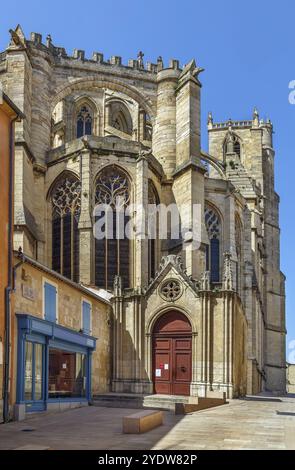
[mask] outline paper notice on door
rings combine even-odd
[[[165,364],[164,367],[165,370],[169,370],[169,364]]]
[[[156,369],[156,377],[161,377],[161,369]]]

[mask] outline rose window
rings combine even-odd
[[[173,301],[179,298],[181,294],[181,287],[179,282],[175,280],[170,280],[165,282],[162,286],[161,290],[161,294],[164,299],[168,301]]]

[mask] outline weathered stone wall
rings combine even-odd
[[[272,146],[272,123],[260,121],[256,110],[252,121],[229,121],[225,123],[213,123],[212,116],[209,121],[209,153],[219,160],[226,162],[226,173],[229,179],[244,197],[251,216],[251,238],[247,235],[245,239],[246,245],[246,256],[245,287],[252,285],[251,290],[245,290],[243,295],[248,323],[248,356],[252,357],[248,377],[248,390],[257,391],[264,387],[270,390],[285,390],[285,304],[284,280],[280,270],[280,249],[279,245],[280,235],[278,211],[279,200],[274,188],[274,150]],[[239,140],[241,149],[240,156],[234,153],[225,155],[224,144],[231,132]],[[250,227],[248,221],[244,231]]]

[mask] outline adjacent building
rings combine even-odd
[[[14,290],[14,306],[11,320],[12,328],[12,337],[11,404],[15,404],[15,419],[22,419],[26,412],[60,410],[71,407],[87,405],[92,399],[92,394],[103,393],[109,391],[110,377],[110,336],[111,328],[110,303],[90,290],[73,282],[21,253],[15,253],[14,262],[15,283]]]
[[[279,197],[275,191],[274,170],[273,125],[259,118],[257,109],[249,120],[214,122],[211,112],[208,117],[209,151],[202,151],[200,135],[201,68],[192,60],[182,69],[175,58],[166,66],[160,56],[155,63],[144,64],[142,51],[125,66],[117,55],[106,60],[101,52],[94,52],[91,59],[85,58],[84,51],[76,49],[71,56],[48,35],[44,43],[40,34],[34,32],[28,40],[19,25],[11,34],[10,46],[0,55],[0,78],[5,89],[28,117],[17,126],[15,186],[14,246],[17,251],[20,246],[27,260],[27,271],[42,265],[66,285],[65,278],[76,285],[77,292],[89,288],[95,295],[111,296],[111,340],[109,344],[112,362],[109,391],[121,393],[150,393],[205,396],[209,392],[225,392],[230,397],[267,390],[283,393],[286,386],[284,277],[280,270],[279,225]],[[15,310],[18,319],[19,349],[24,354],[25,342],[24,337],[31,329],[30,309],[43,318],[34,323],[39,329],[33,333],[50,342],[44,349],[49,355],[53,331],[48,326],[43,307],[28,299],[25,311],[19,305]],[[180,221],[179,237],[173,235],[173,222],[168,223],[167,237],[161,237],[159,227],[162,217],[155,216],[154,237],[149,236],[148,205],[161,206],[176,205]],[[101,216],[94,211],[102,203],[112,208],[112,237],[100,240],[95,231]],[[70,327],[76,329],[79,298],[72,314],[67,314],[72,323]],[[123,236],[117,237],[117,221],[123,211]],[[92,382],[99,381],[103,371],[93,368]],[[25,373],[26,364],[21,356],[18,376]],[[58,333],[68,326],[55,317]],[[84,339],[91,341],[101,336],[99,329]],[[29,406],[23,384],[19,397]],[[52,395],[47,384],[43,396],[47,399]],[[199,210],[197,224],[193,216],[195,206]],[[196,229],[198,233],[197,247],[193,235]],[[118,195],[121,202],[120,211],[117,205]]]
[[[10,333],[10,300],[12,277],[12,249],[13,203],[14,137],[15,121],[23,118],[23,114],[2,90],[2,85],[0,80],[0,203],[1,213],[0,236],[0,245],[1,249],[0,258],[0,408],[1,414],[0,421],[2,418],[4,401],[4,413],[8,415],[8,395],[9,383],[7,371],[9,368],[9,354],[6,346]]]

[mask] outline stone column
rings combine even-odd
[[[224,366],[223,377],[224,389],[220,391],[226,392],[228,398],[232,398],[233,392],[233,292],[224,292],[224,338],[223,345],[224,355],[224,359],[223,368]]]
[[[167,178],[170,178],[175,168],[176,158],[176,97],[175,92],[177,85],[180,72],[179,70],[171,69],[163,69],[158,72],[157,79],[158,83],[157,98],[157,114],[153,134],[153,153],[162,165]]]
[[[188,274],[197,279],[205,270],[205,245],[208,241],[204,218],[204,177],[205,169],[200,160],[200,91],[201,85],[198,79],[198,75],[202,69],[197,68],[194,59],[182,71],[179,76],[176,91],[176,168],[174,175],[173,191],[180,215],[181,219],[185,265]]]
[[[146,119],[146,115],[144,110],[140,108],[139,110],[138,117],[138,141],[144,141],[145,139],[145,129]]]
[[[92,280],[92,272],[93,238],[91,212],[91,186],[90,175],[91,155],[90,151],[85,149],[81,152],[80,157],[81,179],[81,210],[79,222],[80,246],[79,264],[80,268],[80,281],[81,283],[90,285]]]
[[[192,160],[197,162],[200,157],[200,93],[201,85],[197,77],[198,73],[202,69],[197,69],[196,66],[195,61],[191,61],[184,69],[181,73],[178,81],[178,85],[176,91],[176,167],[183,165],[187,160]]]
[[[148,219],[147,215],[148,201],[148,163],[145,157],[140,157],[137,163],[136,182],[136,195],[135,199],[136,209],[136,215],[135,220],[136,228],[134,244],[135,242],[134,259],[134,268],[135,278],[134,287],[143,287],[147,285],[148,281]]]
[[[199,337],[197,343],[197,351],[198,365],[196,373],[197,391],[199,396],[205,397],[207,392],[210,388],[209,380],[210,374],[209,375],[210,368],[210,340],[211,342],[210,333],[210,291],[206,290],[200,291],[201,309],[201,328],[199,332]]]
[[[198,396],[198,371],[199,367],[198,354],[198,332],[193,332],[192,335],[192,380],[191,384],[190,391],[191,396]]]
[[[105,135],[105,130],[110,124],[110,104],[108,103],[107,102],[105,106],[104,117],[104,126],[103,135]]]
[[[224,244],[223,248],[223,252],[230,252],[231,256],[230,262],[233,275],[233,286],[236,291],[238,287],[237,284],[237,270],[238,268],[237,263],[238,263],[236,247],[236,236],[235,229],[236,231],[235,217],[235,213],[236,205],[234,195],[232,191],[227,194],[225,201],[226,207],[224,224],[226,228]]]
[[[204,212],[204,174],[205,170],[200,166],[190,161],[185,168],[179,169],[174,175],[173,192],[179,213],[180,212],[182,236],[184,240],[183,247],[183,256],[188,275],[191,275],[195,279],[199,278],[206,268],[205,249],[205,244],[208,243],[208,235],[205,227]]]

